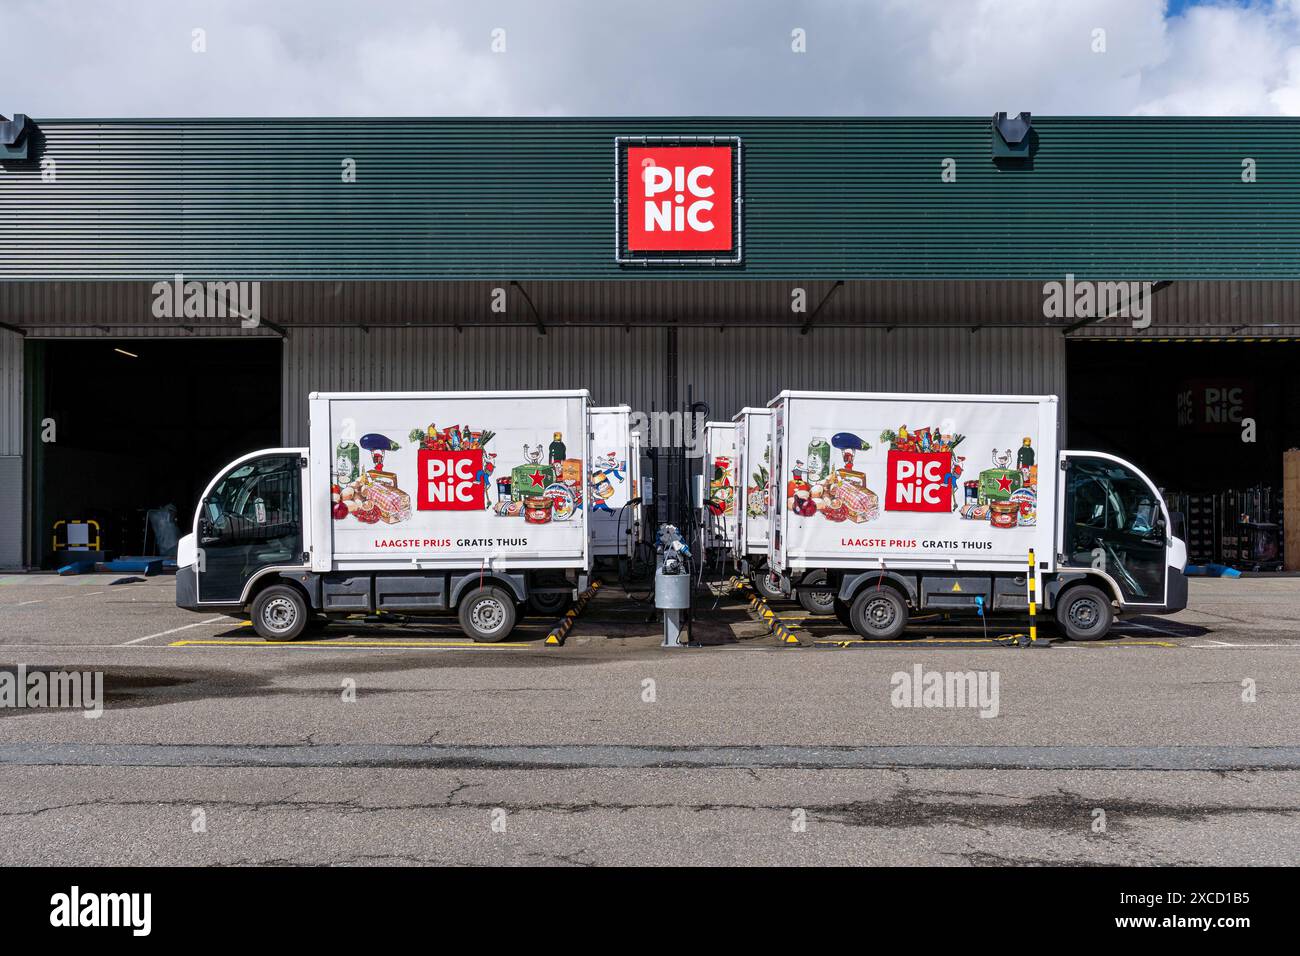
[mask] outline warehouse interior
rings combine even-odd
[[[1164,493],[1171,507],[1187,517],[1190,559],[1195,563],[1216,563],[1271,571],[1281,567],[1284,524],[1282,491],[1284,452],[1300,446],[1300,342],[1227,339],[1216,341],[1135,341],[1097,339],[1071,342],[1067,350],[1069,402],[1068,431],[1070,445],[1108,452],[1141,464]]]
[[[204,487],[222,465],[247,451],[279,444],[281,344],[274,340],[201,340],[109,338],[36,341],[28,342],[30,420],[33,428],[31,467],[34,517],[33,564],[49,567],[68,554],[53,551],[57,521],[96,521],[103,552],[119,555],[140,555],[160,552],[154,533],[145,539],[146,511],[174,506],[181,526],[187,526]]]

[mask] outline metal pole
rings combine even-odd
[[[1036,573],[1036,560],[1035,551],[1031,548],[1028,554],[1028,573],[1027,578],[1029,614],[1030,618],[1030,644],[1037,642],[1036,613],[1037,604]]]

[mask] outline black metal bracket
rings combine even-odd
[[[511,280],[510,285],[518,290],[534,316],[536,325],[539,335],[543,336],[547,335],[547,329],[535,305],[525,289],[516,280]]]
[[[837,280],[823,297],[813,311],[808,316],[800,330],[800,335],[806,335],[811,331],[814,320],[818,314],[831,298],[840,288],[844,286],[844,280]]]

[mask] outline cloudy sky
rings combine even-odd
[[[1055,114],[1300,115],[1300,0],[607,0],[57,0],[0,0],[0,114],[23,112],[38,118],[113,116],[771,114],[790,115],[983,115],[1000,110]]]

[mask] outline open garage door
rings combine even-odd
[[[188,528],[199,494],[218,467],[242,454],[279,443],[281,390],[281,344],[279,340],[159,339],[29,340],[31,462],[32,560],[48,568],[67,555],[53,549],[56,521],[92,520],[98,523],[103,550],[120,556],[159,552],[154,536],[144,537],[148,510],[175,506],[181,529]]]
[[[1138,464],[1164,491],[1172,509],[1185,514],[1190,558],[1195,563],[1216,562],[1248,569],[1274,570],[1283,566],[1283,453],[1300,445],[1300,377],[1294,373],[1300,358],[1300,341],[1139,342],[1111,340],[1070,341],[1067,351],[1069,433],[1072,446],[1113,453]]]

